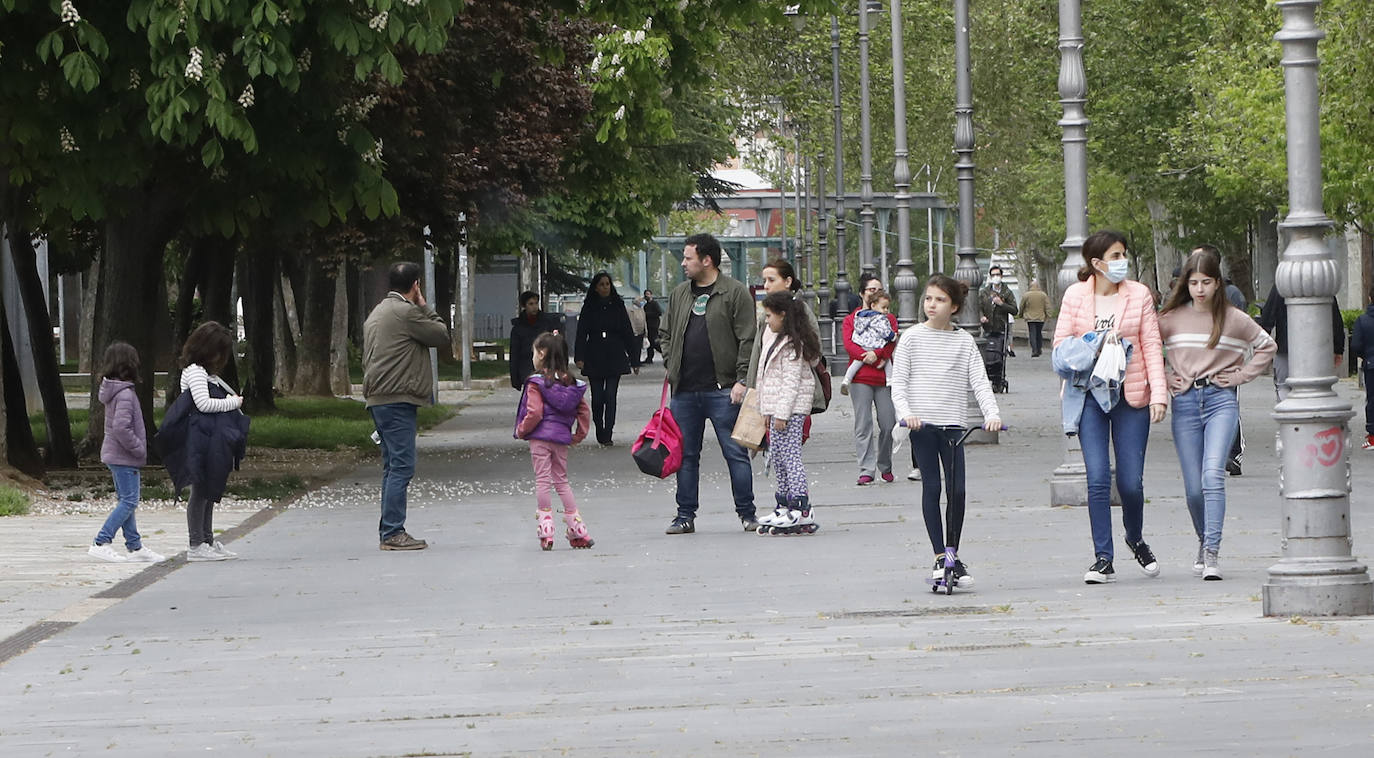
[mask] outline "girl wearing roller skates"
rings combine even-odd
[[[932,580],[945,580],[946,554],[953,562],[950,579],[956,587],[971,588],[975,581],[957,555],[965,513],[965,473],[963,441],[967,425],[966,396],[972,390],[984,418],[983,428],[990,431],[1001,430],[1000,413],[978,348],[971,334],[953,325],[950,319],[966,302],[968,286],[942,274],[934,274],[928,281],[921,305],[928,320],[908,328],[899,340],[894,355],[891,379],[893,403],[898,417],[907,428],[914,456],[922,479],[922,513],[935,556]],[[943,532],[939,505],[942,477],[945,485],[946,507]]]
[[[1238,425],[1237,387],[1261,375],[1272,362],[1277,344],[1255,321],[1229,303],[1225,295],[1219,255],[1201,249],[1188,257],[1171,295],[1165,303],[1158,321],[1166,353],[1168,386],[1172,397],[1172,430],[1181,466],[1187,505],[1199,543],[1193,574],[1212,581],[1222,580],[1218,557],[1226,505],[1226,465]]]
[[[541,549],[552,550],[555,532],[551,490],[556,489],[563,504],[567,538],[572,548],[591,548],[594,543],[580,515],[567,478],[567,457],[569,447],[583,441],[591,425],[591,412],[586,396],[587,384],[573,379],[568,370],[568,349],[563,335],[556,331],[538,335],[532,349],[535,373],[526,380],[519,405],[514,436],[528,441],[535,475],[537,507],[536,519]]]
[[[812,406],[813,379],[811,366],[820,358],[819,340],[810,323],[803,301],[793,298],[790,292],[774,292],[763,299],[766,326],[757,381],[760,413],[768,419],[770,462],[776,477],[776,511],[759,519],[758,534],[812,534],[820,527],[813,520],[806,475],[801,454],[803,427]]]

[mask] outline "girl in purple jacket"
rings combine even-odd
[[[163,556],[143,546],[136,526],[135,513],[140,498],[141,469],[146,463],[146,433],[141,406],[134,387],[139,371],[139,355],[132,346],[124,342],[114,342],[108,346],[103,359],[103,376],[98,397],[104,408],[104,438],[101,449],[101,460],[111,471],[118,502],[102,526],[88,552],[94,558],[108,562],[121,563],[130,561],[156,563],[165,560]],[[121,553],[111,545],[118,530],[123,531],[127,552]]]
[[[563,504],[567,538],[572,548],[590,548],[594,544],[580,515],[567,478],[567,457],[569,447],[585,439],[591,424],[591,409],[585,396],[587,384],[573,379],[568,370],[568,349],[563,335],[555,331],[539,335],[532,348],[535,373],[526,380],[518,409],[514,436],[529,442],[536,483],[538,537],[543,550],[551,550],[554,542],[554,529],[551,490],[556,489]]]

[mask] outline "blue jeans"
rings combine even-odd
[[[131,466],[107,464],[107,468],[111,471],[117,498],[117,503],[99,531],[95,541],[96,545],[112,544],[116,532],[122,529],[127,549],[133,551],[141,550],[141,538],[137,530],[135,518],[135,511],[140,499],[141,489],[140,468]]]
[[[706,419],[710,420],[728,467],[736,513],[742,518],[756,516],[752,483],[752,468],[747,451],[730,438],[741,406],[730,402],[730,388],[714,390],[676,393],[671,398],[670,407],[683,435],[683,457],[682,464],[676,475],[676,490],[677,516],[685,518],[694,518],[699,507],[699,489],[700,463]]]
[[[416,458],[417,407],[409,403],[391,403],[368,408],[381,439],[383,472],[381,491],[381,513],[379,533],[382,540],[405,530],[407,487],[413,476]]]
[[[1108,447],[1110,442],[1115,452],[1116,481],[1122,504],[1122,519],[1128,544],[1142,541],[1144,496],[1143,489],[1143,470],[1150,423],[1148,407],[1135,409],[1122,398],[1108,414],[1092,396],[1087,395],[1078,428],[1087,478],[1088,506],[1091,529],[1096,557],[1112,560],[1115,556],[1111,528],[1111,463]]]
[[[1236,389],[1209,386],[1190,389],[1172,400],[1172,429],[1181,467],[1187,505],[1197,535],[1206,550],[1217,550],[1220,544],[1226,505],[1226,462],[1230,452],[1239,416]]]

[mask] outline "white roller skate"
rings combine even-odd
[[[761,519],[758,533],[762,535],[801,534],[814,534],[820,527],[812,518],[809,497],[799,496],[788,501],[786,505],[780,504],[774,513]]]

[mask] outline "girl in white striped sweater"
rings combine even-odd
[[[1239,412],[1236,388],[1262,374],[1270,366],[1278,346],[1254,320],[1230,304],[1225,296],[1219,256],[1208,251],[1197,251],[1187,259],[1171,295],[1159,315],[1159,327],[1166,352],[1168,386],[1172,397],[1172,428],[1183,477],[1187,504],[1199,542],[1193,573],[1207,580],[1222,580],[1218,557],[1226,504],[1226,462],[1237,431]]]
[[[922,306],[928,321],[910,327],[902,335],[895,350],[891,380],[893,402],[898,417],[908,427],[912,450],[922,477],[922,511],[936,559],[932,578],[943,579],[945,549],[958,551],[965,512],[965,483],[963,437],[967,425],[966,400],[969,390],[973,392],[984,417],[983,428],[992,431],[1001,429],[1000,413],[974,337],[950,323],[953,315],[964,305],[968,292],[967,286],[941,273],[928,279]],[[969,588],[975,584],[962,560],[956,560],[954,574],[958,587]],[[943,531],[939,506],[942,474],[945,482],[946,508]]]

